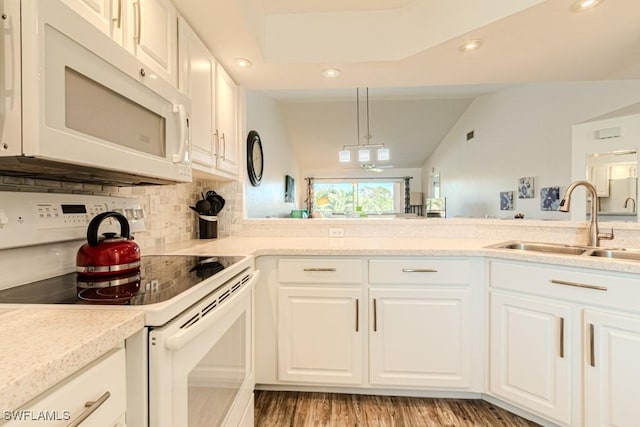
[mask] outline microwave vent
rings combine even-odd
[[[162,184],[175,184],[175,182],[158,178],[142,176],[130,173],[95,168],[24,156],[0,157],[0,175],[29,178],[54,180],[68,182],[89,183],[121,186],[155,185]]]

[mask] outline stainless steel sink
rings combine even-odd
[[[550,243],[524,242],[520,241],[511,241],[489,246],[488,248],[517,250],[550,253],[569,255],[582,255],[590,249],[585,247]]]
[[[598,257],[627,260],[640,261],[640,251],[636,251],[621,249],[592,249],[588,255]]]
[[[622,248],[606,248],[570,245],[551,243],[532,242],[520,241],[509,241],[487,246],[487,248],[498,249],[515,250],[529,252],[539,252],[552,254],[567,255],[590,256],[601,258],[635,261],[640,262],[640,250],[630,250]]]

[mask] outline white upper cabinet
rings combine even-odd
[[[196,174],[225,179],[236,179],[239,171],[239,158],[237,106],[238,89],[235,83],[215,59],[201,40],[184,19],[180,18],[178,22],[179,40],[179,88],[190,97],[192,113],[190,127],[193,151],[193,169]]]
[[[129,51],[149,68],[144,70],[145,75],[149,77],[158,76],[177,87],[177,11],[170,1],[166,0],[61,0],[76,12],[104,33]]]
[[[131,3],[133,13],[131,15],[131,25],[129,26],[133,31],[127,34],[127,47],[140,60],[151,67],[151,72],[155,73],[174,85],[177,85],[177,13],[175,8],[169,0],[136,0]]]
[[[237,175],[239,170],[239,161],[240,153],[238,141],[238,89],[235,83],[222,67],[218,63],[216,74],[216,121],[218,141],[218,158],[217,169],[233,175]]]
[[[203,43],[182,17],[179,17],[179,88],[190,97],[192,110],[190,127],[191,131],[193,168],[204,171],[214,170],[216,164],[215,142],[216,144],[215,112],[216,61]]]
[[[124,3],[127,0],[60,0],[70,7],[77,13],[105,34],[115,40],[120,44],[124,44],[124,27],[126,23],[125,17],[127,9]]]

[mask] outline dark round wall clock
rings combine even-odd
[[[264,168],[264,158],[261,140],[258,132],[253,130],[249,132],[247,139],[247,169],[250,181],[253,186],[259,186],[262,179]]]

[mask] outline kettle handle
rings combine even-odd
[[[130,228],[129,223],[126,217],[118,212],[108,211],[109,212],[104,212],[97,215],[91,220],[87,230],[87,241],[90,247],[98,246],[99,242],[98,235],[98,229],[103,220],[112,217],[116,219],[119,223],[121,228],[120,235],[130,241]]]

